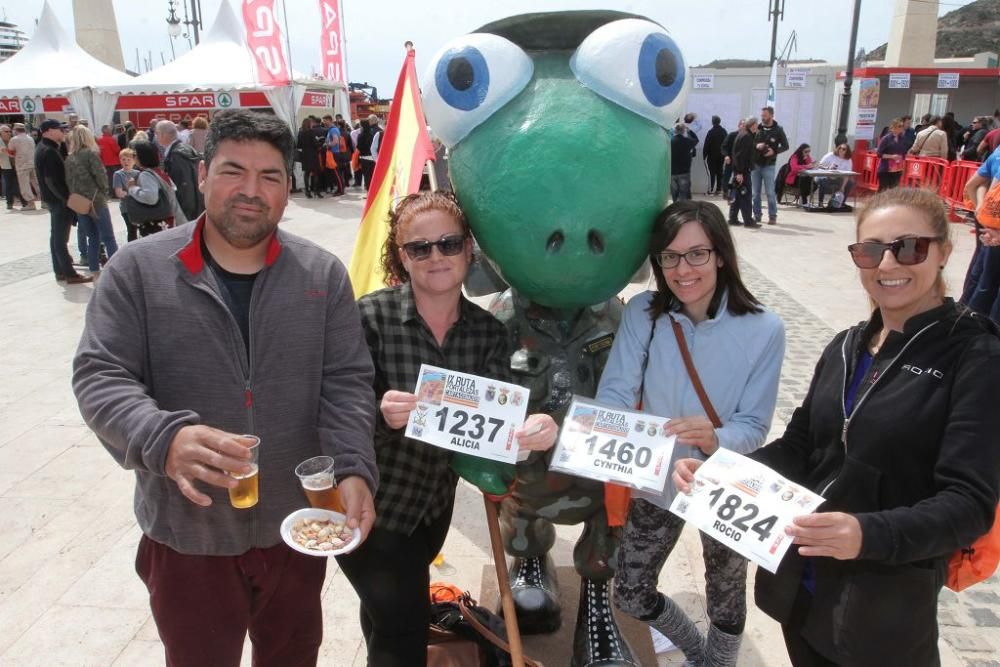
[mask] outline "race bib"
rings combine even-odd
[[[791,544],[792,538],[785,534],[785,527],[791,524],[794,517],[812,512],[824,501],[822,497],[784,478],[766,466],[729,450],[719,449],[696,472],[691,494],[677,494],[669,510],[687,522],[773,574]]]
[[[669,474],[670,462],[675,436],[665,434],[665,429],[668,419],[638,412],[610,408],[580,397],[575,397],[568,410],[553,454],[550,469],[576,476],[602,481],[608,481],[651,492],[662,492]]]
[[[520,386],[474,375],[452,371],[422,364],[415,393],[418,401],[416,409],[411,412],[405,431],[406,436],[448,450],[512,464],[517,460],[518,447],[513,432],[524,423],[530,390]]]

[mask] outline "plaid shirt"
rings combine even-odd
[[[459,319],[447,333],[443,345],[439,346],[429,328],[417,311],[410,285],[404,285],[380,290],[362,297],[358,302],[367,342],[376,371],[374,384],[377,406],[387,390],[415,391],[421,363],[510,382],[510,346],[505,327],[492,315],[461,296]],[[374,441],[380,481],[375,501],[377,527],[409,535],[422,523],[427,524],[439,517],[453,502],[457,477],[449,467],[451,452],[403,436],[403,429],[389,429],[378,409]]]

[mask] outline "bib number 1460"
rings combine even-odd
[[[718,487],[708,494],[712,500],[708,508],[713,509],[718,505],[716,513],[719,519],[728,523],[734,528],[742,532],[737,533],[726,531],[733,540],[739,541],[743,535],[749,531],[754,532],[761,543],[769,538],[778,518],[773,514],[751,524],[757,517],[760,509],[753,503],[744,504],[739,496],[735,494],[728,494],[723,501],[724,488]],[[742,509],[742,513],[738,518],[737,515]]]
[[[617,439],[611,438],[596,451],[611,461],[616,461],[624,466],[632,464],[642,468],[648,466],[651,461],[652,453],[651,449],[643,446],[637,447],[632,443],[624,441],[619,444]],[[597,436],[591,436],[583,442],[588,445],[587,456],[592,456],[599,441]]]

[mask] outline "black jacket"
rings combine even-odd
[[[732,131],[727,134],[720,147],[720,151],[723,157],[731,157],[734,147],[735,141],[739,133],[738,131]]]
[[[59,144],[42,136],[36,148],[34,162],[40,188],[40,194],[43,202],[65,204],[69,196],[69,192],[66,180],[65,164],[61,153]]]
[[[850,512],[859,520],[864,538],[858,559],[846,561],[815,557],[815,593],[802,633],[815,649],[840,665],[937,665],[937,601],[950,555],[987,532],[992,524],[1000,490],[1000,411],[993,407],[1000,393],[1000,332],[989,320],[966,312],[949,299],[944,305],[909,319],[902,333],[891,332],[861,384],[849,419],[845,419],[844,393],[865,343],[881,328],[881,315],[837,335],[821,356],[804,403],[794,413],[783,436],[750,456],[826,497],[819,511]],[[791,604],[799,588],[805,561],[792,547],[774,576],[759,569],[756,578],[757,606],[782,623],[789,618]]]
[[[710,160],[721,161],[724,155],[722,146],[727,137],[726,130],[720,126],[713,126],[707,133],[703,145],[703,159]]]
[[[754,156],[754,166],[761,166],[774,165],[777,159],[777,155],[787,150],[789,146],[787,138],[783,129],[775,120],[770,127],[765,126],[763,122],[759,123],[755,137],[754,146],[759,143],[764,143],[766,148],[771,148],[775,153],[765,158],[765,151],[758,151],[755,147]]]
[[[754,135],[745,131],[742,135],[737,135],[731,153],[733,171],[733,175],[742,174],[745,178],[749,178],[753,165],[754,145],[755,139]]]
[[[683,175],[690,174],[693,157],[694,148],[696,144],[696,139],[680,134],[675,134],[671,139],[671,175]]]
[[[176,195],[178,203],[189,221],[195,221],[205,209],[204,197],[198,186],[198,170],[202,157],[192,146],[176,140],[171,146],[164,161],[164,170],[170,177],[176,188]]]

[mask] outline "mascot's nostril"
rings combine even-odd
[[[598,255],[603,254],[604,250],[605,250],[603,237],[600,233],[593,229],[588,232],[588,244],[590,249],[593,254]]]
[[[549,253],[556,253],[560,251],[564,241],[564,234],[558,230],[551,234],[546,243],[546,251]]]

